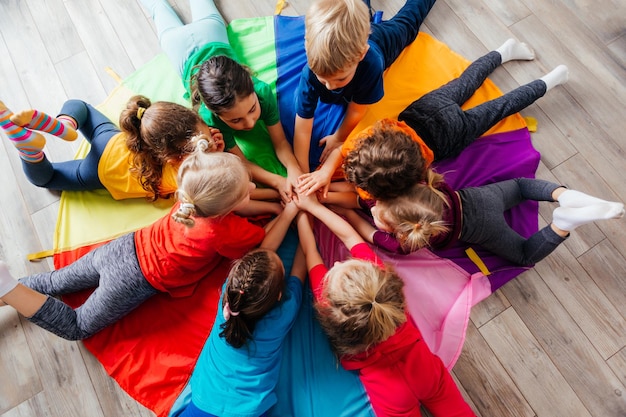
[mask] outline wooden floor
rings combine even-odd
[[[626,417],[626,219],[582,226],[551,256],[474,308],[463,353],[453,373],[477,413],[484,417],[525,416],[563,416]],[[538,176],[612,200],[626,201],[626,1],[618,0],[438,0],[422,28],[471,60],[499,46],[506,38],[515,37],[536,48],[535,62],[508,63],[494,74],[493,80],[505,91],[539,77],[562,62],[570,67],[570,82],[555,89],[522,114],[538,119],[538,129],[532,140],[542,155]],[[154,29],[139,3],[132,0],[0,0],[0,98],[13,110],[35,107],[54,115],[66,98],[80,98],[96,104],[103,100],[116,84],[103,68],[108,66],[124,78],[160,51]],[[21,319],[10,307],[0,308],[0,417],[147,416],[153,415],[122,392],[81,344],[62,340]],[[0,133],[0,257],[8,262],[13,273],[20,276],[51,268],[51,262],[29,263],[25,254],[51,248],[59,196],[29,184],[23,176],[16,150]],[[217,4],[227,20],[273,14],[274,0],[218,0]],[[47,153],[52,160],[71,159],[77,145],[50,138]],[[402,5],[402,0],[373,0],[373,6],[389,17]],[[309,1],[292,0],[283,14],[304,14]],[[541,205],[541,225],[551,220],[553,205]],[[188,0],[176,0],[176,9],[188,20]]]

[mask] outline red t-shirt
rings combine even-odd
[[[236,259],[241,257],[250,250],[261,243],[265,235],[264,229],[251,223],[246,219],[231,213],[219,218],[194,217],[195,225],[190,228],[175,221],[171,216],[178,208],[180,204],[175,204],[170,213],[149,226],[141,229],[135,233],[135,243],[138,261],[144,276],[154,288],[162,292],[166,292],[175,297],[182,297],[191,295],[202,278],[210,275],[212,271],[223,258]]]
[[[411,317],[407,315],[407,321],[397,329],[396,333],[386,340],[374,346],[367,351],[357,355],[341,357],[341,363],[345,369],[358,371],[360,379],[370,399],[371,404],[377,417],[420,417],[420,404],[424,405],[434,417],[470,417],[475,415],[460,393],[455,383],[440,358],[433,354],[422,338],[420,331],[415,325]],[[321,298],[323,278],[328,270],[323,264],[312,267],[309,273],[310,280],[316,301]],[[362,243],[354,246],[350,252],[354,258],[365,259],[382,266],[382,263],[367,244]]]

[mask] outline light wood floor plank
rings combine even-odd
[[[503,366],[527,399],[537,416],[553,416],[555,411],[554,403],[557,398],[559,402],[558,414],[565,416],[587,417],[591,415],[554,365],[546,353],[513,309],[509,309],[481,328],[480,332],[496,355],[501,358]]]
[[[544,407],[550,403],[572,401],[574,405],[580,400],[588,410],[596,415],[617,416],[626,414],[626,403],[621,402],[617,392],[624,392],[623,385],[606,364],[602,346],[594,342],[593,336],[586,332],[578,317],[572,316],[572,312],[555,291],[549,289],[535,271],[530,271],[523,278],[510,283],[502,290],[514,307],[483,326],[480,330],[498,357],[502,358],[503,364],[539,415],[550,415]],[[531,381],[520,382],[515,379],[520,372],[523,378],[536,378],[536,389],[544,389],[547,403],[539,407],[529,397],[536,398],[538,393],[529,394],[524,391]],[[563,415],[579,415],[566,407],[558,411]],[[575,392],[577,398],[566,398],[570,395],[569,388]],[[513,357],[506,357],[508,350]]]

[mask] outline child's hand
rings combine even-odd
[[[286,213],[284,214],[293,218],[300,212],[300,209],[296,203],[295,199],[292,199],[288,202],[283,204],[283,213]]]
[[[293,187],[288,178],[282,178],[279,185],[277,189],[280,195],[280,197],[283,203],[288,203],[291,201],[294,194]]]
[[[320,163],[324,163],[332,151],[342,145],[344,143],[335,135],[337,134],[333,134],[325,137],[319,141],[319,146],[325,146],[325,147],[320,157]]]
[[[302,210],[309,211],[317,205],[322,204],[318,200],[316,194],[308,195],[302,193],[300,193],[293,199],[298,207]]]
[[[298,193],[301,194],[311,195],[320,190],[323,198],[327,197],[329,187],[331,181],[332,173],[329,174],[321,169],[313,172],[301,175],[298,180]]]
[[[209,128],[209,129],[211,137],[215,142],[217,148],[216,152],[223,152],[225,148],[225,144],[224,140],[223,135],[219,129],[212,127]]]

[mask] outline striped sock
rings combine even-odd
[[[15,147],[17,148],[21,158],[26,161],[32,163],[40,162],[44,157],[43,148],[45,145],[45,138],[40,134],[29,130],[15,124],[9,119],[12,115],[11,111],[7,109],[1,101],[0,104],[0,126],[4,131]]]
[[[10,119],[16,124],[26,128],[45,132],[61,138],[68,141],[74,141],[78,136],[78,134],[74,127],[68,125],[57,118],[54,118],[44,113],[37,110],[28,110],[15,115],[15,116]],[[67,123],[68,119],[64,118]]]

